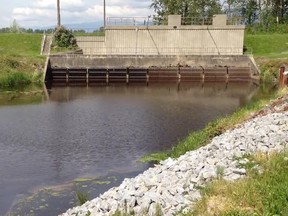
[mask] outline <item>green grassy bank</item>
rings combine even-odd
[[[21,34],[5,33],[1,33],[0,36],[0,88],[13,88],[28,85],[32,83],[41,83],[43,74],[43,70],[45,59],[44,57],[40,56],[40,51],[42,36],[41,34]]]
[[[261,79],[266,82],[269,82],[277,80],[279,75],[279,67],[283,64],[288,64],[288,34],[271,33],[261,34],[252,34],[246,33],[244,43],[248,50],[251,50],[254,57],[261,71]]]
[[[202,200],[198,202],[194,208],[194,211],[183,215],[190,216],[195,215],[208,216],[212,215],[231,216],[265,216],[288,215],[288,167],[288,151],[271,154],[270,155],[264,154],[246,155],[250,162],[245,165],[247,172],[247,177],[235,182],[226,181],[220,178],[220,179],[214,181],[202,190]],[[255,169],[255,165],[262,168],[261,173]]]
[[[247,48],[251,48],[253,53],[254,57],[279,58],[288,58],[288,34],[276,34],[278,33],[270,34],[252,34],[246,33],[245,36],[244,43]]]

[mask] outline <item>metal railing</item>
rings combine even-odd
[[[182,17],[181,20],[181,24],[184,25],[212,25],[213,23],[213,18],[201,17]]]
[[[105,34],[103,30],[99,30],[99,28],[84,28],[78,27],[80,28],[67,28],[72,32],[73,32],[75,36],[83,36],[81,35],[85,36],[87,35],[96,36],[104,36]]]
[[[152,17],[108,17],[107,20],[107,26],[151,26],[164,25],[168,25],[168,17],[161,18],[154,16]],[[184,25],[212,25],[213,19],[211,18],[191,17],[182,17],[181,20],[181,24]]]
[[[107,26],[151,26],[164,25],[168,25],[168,16],[161,17],[153,16],[150,16],[146,17],[108,17],[106,22]],[[213,18],[209,17],[182,17],[181,20],[181,25],[213,25]],[[227,25],[245,25],[244,18],[240,17],[229,17],[227,20]]]
[[[245,19],[242,17],[229,17],[227,20],[227,25],[237,25],[235,26],[240,25],[245,25]]]
[[[108,17],[106,23],[107,26],[147,26],[154,25],[152,17]]]

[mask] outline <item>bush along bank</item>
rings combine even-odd
[[[13,73],[8,73],[4,75],[2,73],[0,76],[0,86],[3,87],[11,88],[19,86],[23,86],[28,85],[32,83],[32,81],[29,75],[25,73],[17,72],[11,72]]]
[[[250,155],[261,154],[268,155],[281,152],[287,148],[288,140],[288,94],[274,101],[256,114],[244,123],[239,125],[212,139],[210,143],[205,146],[193,151],[188,152],[177,159],[173,159],[169,158],[163,161],[158,165],[131,179],[125,179],[119,187],[113,188],[94,200],[88,201],[84,205],[70,209],[61,216],[76,215],[80,216],[89,215],[112,215],[116,212],[127,212],[133,215],[171,215],[187,213],[189,215],[193,210],[196,204],[204,196],[201,193],[207,184],[215,180],[220,179],[227,181],[234,181],[247,176],[252,169],[257,175],[265,175],[266,168],[260,164],[255,163],[253,158],[247,157]],[[271,184],[275,183],[272,176]],[[265,198],[262,205],[266,205]]]
[[[0,88],[4,89],[16,89],[27,86],[33,83],[41,83],[42,81],[42,77],[43,75],[39,73],[34,73],[16,72],[8,72],[0,74]]]
[[[29,85],[32,83],[42,83],[43,81],[43,72],[42,59],[31,59],[27,57],[13,56],[0,56],[0,69],[1,67],[0,76],[0,88],[10,88],[21,87]]]
[[[287,58],[278,58],[274,59],[263,57],[256,57],[255,60],[259,66],[260,70],[261,70],[260,77],[261,81],[264,83],[278,83],[279,81],[279,72],[280,68],[283,64],[287,64],[288,60]]]

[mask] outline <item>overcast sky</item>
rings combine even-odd
[[[25,28],[32,27],[43,27],[56,25],[56,0],[3,0],[0,9],[0,27],[9,27],[15,18],[20,26]],[[100,21],[103,21],[103,0],[60,0],[61,4],[61,19],[63,24],[69,24]],[[107,17],[120,17],[141,16],[145,17],[153,14],[153,10],[150,8],[151,0],[106,0],[106,9]]]

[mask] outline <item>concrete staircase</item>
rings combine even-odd
[[[52,35],[43,35],[41,50],[41,55],[46,55],[46,56],[50,54],[50,52],[52,41]]]

